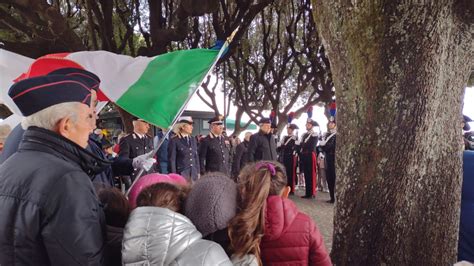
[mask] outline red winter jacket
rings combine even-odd
[[[330,258],[327,252],[321,235],[316,225],[310,217],[300,212],[291,200],[278,196],[269,196],[267,202],[265,232],[260,245],[261,249],[261,258],[264,265],[332,265]]]

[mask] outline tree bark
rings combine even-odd
[[[474,8],[472,1],[369,1],[313,0],[315,18],[329,56],[336,90],[338,113],[336,208],[334,223],[334,236],[331,256],[334,263],[340,265],[451,265],[456,261],[458,234],[461,179],[462,148],[460,144],[460,130],[462,94],[473,65],[474,46],[472,41]]]

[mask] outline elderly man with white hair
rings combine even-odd
[[[13,85],[9,91],[9,95],[25,117],[22,123],[25,132],[18,151],[0,166],[0,240],[0,265],[97,265],[102,264],[104,216],[91,182],[90,177],[101,171],[110,164],[85,149],[88,144],[88,136],[95,127],[95,114],[90,105],[95,93],[90,83],[84,77],[61,75],[57,74],[25,79]]]
[[[269,118],[260,118],[259,124],[260,130],[256,133],[251,136],[248,148],[248,162],[255,162],[263,160],[270,161],[276,161],[277,159],[276,143],[274,135],[272,134],[271,121]]]

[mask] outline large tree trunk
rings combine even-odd
[[[460,144],[461,105],[463,92],[472,67],[474,52],[472,38],[474,9],[472,0],[456,1],[370,1],[314,0],[314,14],[331,62],[331,68],[335,83],[338,108],[337,123],[338,127],[337,152],[337,188],[333,246],[331,255],[333,262],[339,265],[449,265],[456,261],[459,219],[462,148]]]

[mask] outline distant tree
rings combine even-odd
[[[329,103],[334,95],[332,79],[329,62],[325,54],[324,49],[318,37],[318,33],[312,15],[310,1],[291,0],[275,3],[259,13],[248,30],[246,38],[242,39],[241,44],[228,62],[228,69],[227,73],[231,86],[235,88],[234,104],[240,108],[256,123],[263,110],[275,110],[278,118],[278,127],[280,131],[287,123],[287,114],[293,110],[298,118],[308,107],[320,102]],[[301,106],[296,109],[294,105]]]
[[[331,257],[336,265],[451,265],[456,261],[460,203],[462,142],[460,132],[462,93],[473,67],[474,47],[472,36],[474,29],[474,4],[469,0],[423,1],[370,1],[314,0],[314,16],[328,52],[335,84],[338,108],[337,122],[338,130],[336,158],[337,163],[336,206],[334,224],[334,236]]]
[[[218,39],[224,39],[239,25],[239,29],[230,48],[231,53],[238,44],[241,37],[257,13],[270,4],[272,0],[251,1],[247,0],[226,1],[208,0],[184,0],[178,1],[166,0],[53,0],[5,0],[0,2],[0,41],[5,49],[34,58],[51,53],[80,51],[85,50],[105,50],[121,54],[153,56],[175,50],[202,47],[210,47]],[[121,111],[126,128],[131,129],[130,116]]]

